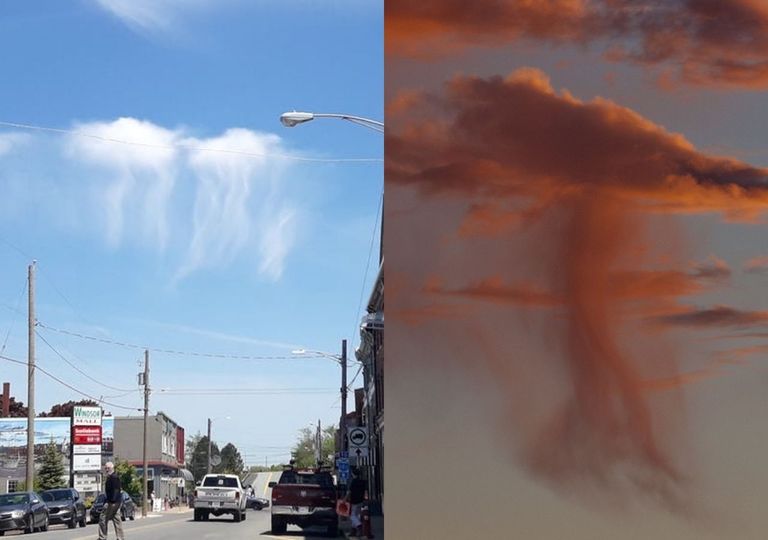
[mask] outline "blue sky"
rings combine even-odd
[[[350,353],[359,340],[356,328],[378,267],[377,219],[383,186],[383,136],[338,120],[319,120],[287,130],[277,120],[287,109],[344,113],[383,119],[383,43],[381,2],[341,0],[322,4],[306,1],[42,1],[4,1],[0,7],[0,73],[0,122],[58,129],[63,132],[0,126],[0,344],[6,357],[26,359],[25,284],[27,263],[38,260],[37,317],[43,325],[37,345],[40,366],[91,396],[117,396],[135,389],[142,350],[79,338],[50,328],[156,349],[243,356],[288,356],[284,359],[232,359],[151,352],[152,410],[163,410],[192,433],[205,430],[207,416],[216,417],[214,441],[241,446],[249,462],[281,461],[300,429],[320,419],[324,424],[338,422],[339,368],[327,359],[289,358],[296,347],[338,353],[341,338],[350,339]],[[272,395],[173,395],[160,389],[210,389],[318,389],[318,393]],[[54,403],[79,397],[41,373],[38,377],[37,410],[46,410]],[[14,395],[26,402],[25,368],[3,361],[0,379],[11,382]],[[139,392],[103,399],[139,409]],[[99,382],[78,373],[62,356]]]

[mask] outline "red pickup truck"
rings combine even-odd
[[[272,488],[271,512],[271,526],[273,534],[284,534],[288,524],[293,524],[303,528],[313,526],[325,526],[329,537],[338,537],[338,517],[336,513],[336,488],[333,477],[328,470],[323,469],[299,470],[289,467],[282,472],[278,482],[270,482],[268,486]]]

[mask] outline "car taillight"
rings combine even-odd
[[[196,490],[194,492],[194,496],[195,498],[199,498],[200,497],[199,492],[200,491]]]

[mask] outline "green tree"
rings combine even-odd
[[[68,483],[65,477],[66,473],[62,454],[53,439],[46,446],[39,471],[36,476],[39,481],[39,489],[44,490],[52,489],[62,487],[66,487]]]
[[[189,465],[189,469],[193,476],[196,482],[200,481],[206,473],[208,460],[208,436],[202,436],[198,441],[192,453],[192,456]],[[215,442],[212,445],[212,449],[211,454],[214,456],[219,455],[219,449]]]
[[[115,465],[115,471],[119,478],[121,483],[122,489],[132,496],[140,496],[143,492],[143,483],[141,478],[138,474],[135,467],[127,461],[116,460]]]
[[[292,450],[292,457],[296,461],[295,465],[300,468],[309,467],[314,467],[317,463],[317,448],[316,429],[308,427],[299,430],[299,438]],[[329,426],[321,431],[322,438],[321,445],[321,456],[323,460],[327,460],[329,456],[333,456],[335,449],[335,426]]]
[[[223,447],[220,453],[221,463],[212,469],[216,473],[241,475],[245,467],[243,460],[236,446],[231,443],[229,443]]]
[[[17,483],[16,492],[21,492],[28,491],[26,485],[26,481],[21,481]],[[41,491],[40,481],[39,477],[35,474],[33,485],[34,485],[33,490],[37,492]]]
[[[16,417],[16,418],[28,416],[28,409],[22,401],[18,401],[13,397],[9,397],[9,417]]]
[[[76,401],[70,401],[53,405],[48,412],[39,413],[41,417],[71,417],[75,406],[84,406],[99,407],[98,403],[91,400],[86,399],[75,402]]]
[[[202,438],[202,434],[198,431],[196,434],[186,439],[185,444],[185,467],[190,470],[192,469],[192,460],[195,449]]]

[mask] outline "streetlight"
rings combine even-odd
[[[300,355],[312,354],[330,359],[341,366],[341,417],[340,422],[341,444],[341,452],[347,451],[347,432],[346,428],[347,406],[347,340],[343,338],[341,355],[336,355],[322,351],[301,349],[293,350],[291,354]]]
[[[331,113],[319,113],[291,111],[282,114],[280,118],[282,124],[287,127],[294,127],[299,124],[311,121],[316,118],[336,118],[348,121],[368,128],[378,132],[384,133],[384,124],[378,121],[363,117],[345,114]]]
[[[207,464],[207,474],[211,474],[212,462],[212,458],[211,454],[212,450],[211,431],[211,428],[213,420],[218,420],[223,419],[228,420],[232,418],[229,416],[225,416],[227,417],[208,418],[207,431],[208,441]]]

